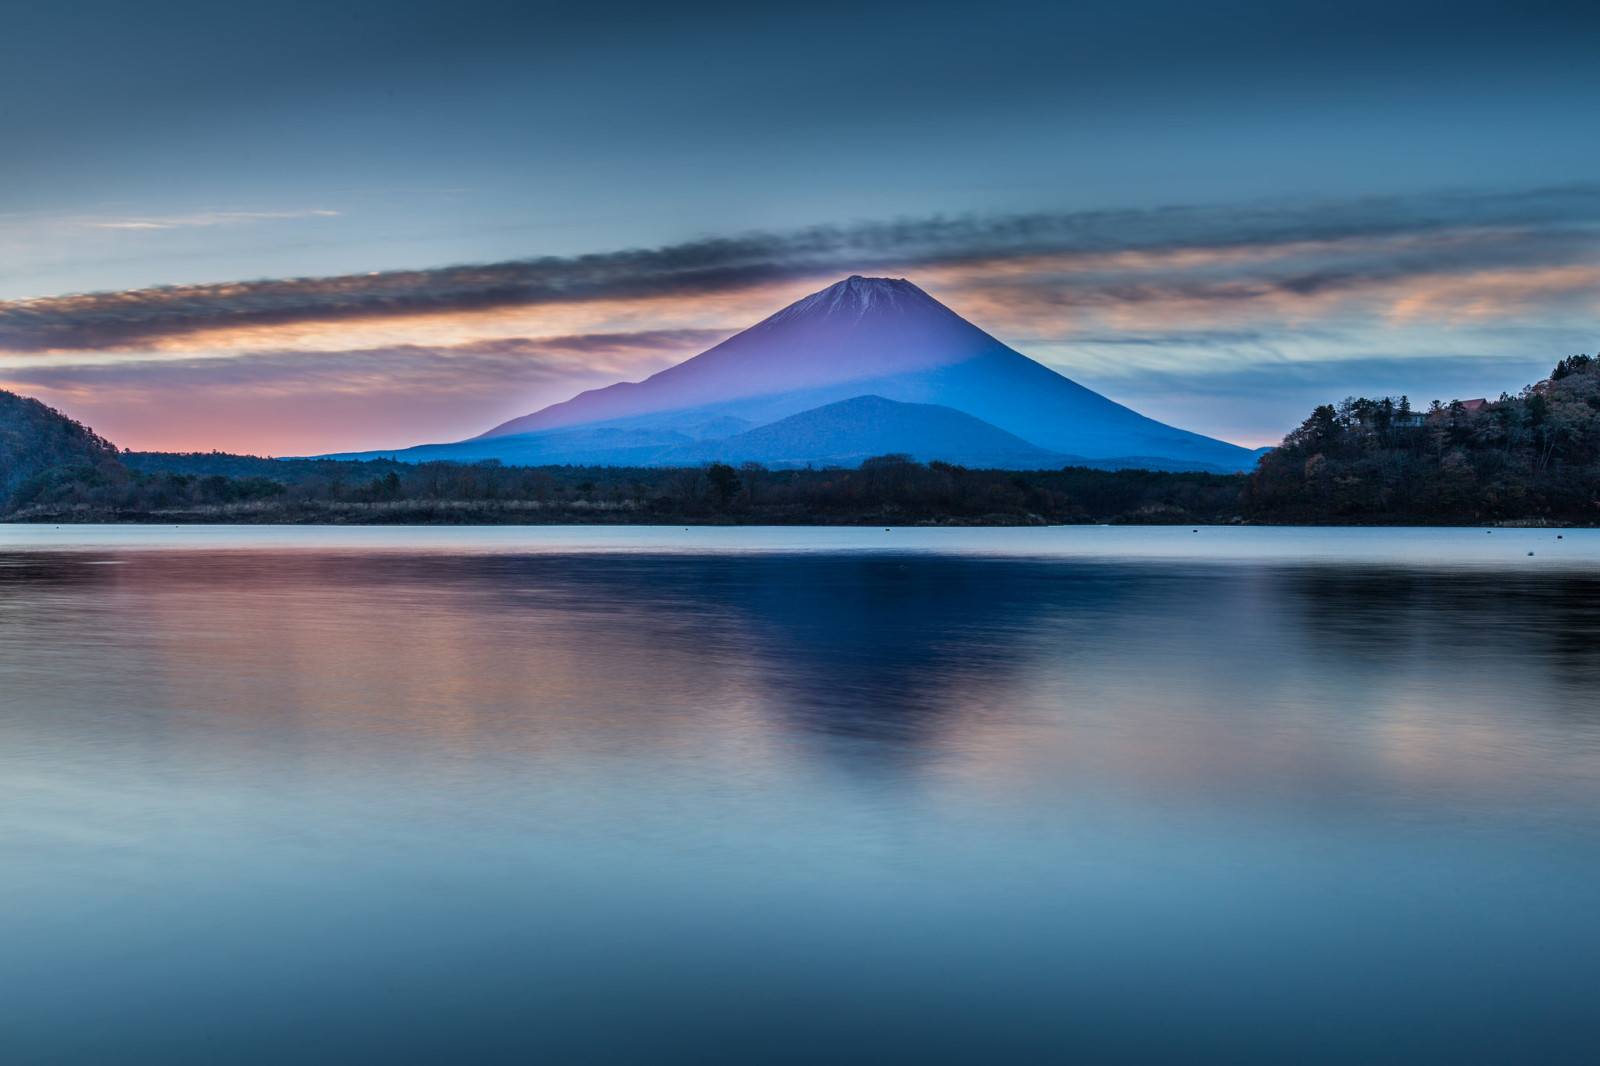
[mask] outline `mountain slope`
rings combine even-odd
[[[709,461],[756,462],[775,467],[855,465],[872,456],[903,452],[922,462],[940,460],[976,467],[1034,469],[1058,467],[1077,458],[1048,451],[971,416],[944,406],[898,403],[877,396],[862,396],[812,409],[724,439],[694,439],[682,433],[613,427],[577,427],[413,448],[402,452],[358,453],[363,459],[398,456],[413,461],[446,460],[469,462],[488,458],[524,465],[559,464],[634,466],[695,465]]]

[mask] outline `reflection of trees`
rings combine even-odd
[[[1509,680],[1520,678],[1531,681],[1544,672],[1561,684],[1586,688],[1600,686],[1600,579],[1497,573],[1352,570],[1332,568],[1295,572],[1283,581],[1289,600],[1314,636],[1322,654],[1371,662],[1375,657],[1396,660],[1429,657],[1439,663],[1460,662],[1478,669],[1493,668]]]
[[[0,597],[23,593],[27,590],[50,587],[84,587],[108,584],[114,581],[116,566],[105,564],[117,561],[98,554],[39,552],[0,552]]]

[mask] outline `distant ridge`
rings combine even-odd
[[[680,449],[684,460],[752,461],[778,467],[817,465],[858,466],[864,459],[889,454],[904,454],[917,461],[962,461],[962,465],[1016,469],[1039,469],[1063,466],[1068,457],[1041,449],[1020,438],[952,408],[935,405],[901,403],[876,396],[862,396],[805,411],[723,440],[704,440]]]
[[[908,447],[892,449],[971,466],[1009,465],[997,457],[1031,455],[1040,463],[1070,457],[1099,466],[1120,460],[1159,468],[1231,471],[1251,468],[1258,453],[1149,419],[1016,352],[904,279],[850,277],[788,306],[709,350],[637,383],[615,383],[503,423],[468,441],[392,451],[352,453],[342,457],[394,457],[402,460],[498,458],[513,462],[666,465],[700,455],[732,461],[776,462],[774,448],[795,464],[845,461],[831,455],[849,441],[904,439]],[[964,417],[959,426],[945,414],[907,413],[906,406],[935,408]],[[946,436],[936,457],[921,432]],[[818,412],[809,422],[785,423],[806,412]],[[813,440],[817,454],[806,454],[802,439]],[[839,408],[857,398],[878,401]]]

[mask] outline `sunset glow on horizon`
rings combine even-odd
[[[1335,14],[1234,0],[1214,10],[1143,0],[1092,20],[1049,5],[1014,5],[998,20],[955,6],[820,7],[806,17],[706,3],[667,13],[628,3],[560,15],[489,2],[457,20],[426,3],[336,5],[338,18],[295,2],[217,15],[237,45],[212,55],[189,6],[104,11],[75,38],[77,86],[61,81],[65,60],[47,48],[12,50],[3,76],[36,105],[0,116],[0,189],[0,387],[39,397],[129,448],[303,454],[458,439],[591,388],[649,377],[850,273],[907,278],[995,337],[1081,383],[1165,422],[1250,446],[1274,443],[1314,405],[1352,393],[1438,398],[1516,391],[1566,355],[1594,348],[1600,304],[1600,152],[1592,128],[1600,93],[1584,49],[1594,18],[1571,6],[1356,5]],[[790,40],[758,62],[728,41]],[[830,16],[850,18],[849,36],[829,30]],[[1109,59],[1137,48],[1139,69]]]

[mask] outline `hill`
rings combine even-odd
[[[37,400],[0,390],[0,508],[15,496],[31,491],[40,477],[52,469],[67,467],[91,469],[101,464],[117,462],[117,448],[85,426]]]
[[[1296,523],[1451,524],[1504,521],[1594,524],[1600,517],[1600,361],[1582,354],[1562,360],[1547,379],[1528,386],[1515,396],[1434,404],[1426,411],[1411,410],[1407,398],[1350,398],[1338,404],[1320,406],[1267,457],[1250,480],[1244,499],[1245,512],[1265,520]]]

